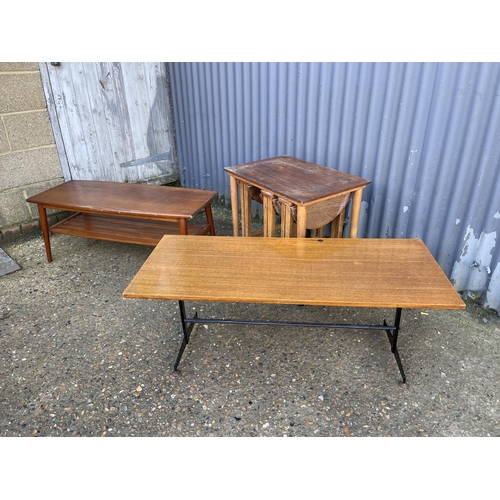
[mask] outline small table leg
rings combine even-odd
[[[279,198],[280,205],[281,221],[281,237],[288,238],[292,237],[292,232],[293,220],[291,211],[292,205],[286,200]]]
[[[274,208],[273,203],[273,194],[269,192],[262,190],[263,212],[263,222],[264,230],[263,237],[274,237],[276,232],[276,217]]]
[[[211,236],[215,236],[215,228],[211,205],[209,202],[205,207],[205,210],[207,221],[210,227],[210,234]]]
[[[242,236],[247,237],[252,236],[251,221],[251,198],[248,187],[246,183],[242,181],[238,181],[240,189],[241,201],[241,208],[242,230]]]
[[[230,186],[231,206],[232,214],[233,232],[233,236],[239,236],[239,218],[238,195],[238,184],[236,178],[230,175]]]
[[[350,238],[356,238],[358,230],[359,218],[361,206],[362,194],[363,189],[359,189],[356,191],[354,191],[352,201],[351,221],[350,234]]]
[[[38,204],[37,206],[39,214],[40,221],[40,225],[42,229],[44,240],[47,258],[48,262],[52,262],[52,258],[50,240],[50,231],[49,231],[47,215],[46,210],[42,205]]]
[[[343,226],[345,211],[345,207],[336,218],[332,221],[331,226],[331,237],[334,238],[341,238],[342,236],[343,230]]]
[[[178,221],[180,235],[187,235],[188,233],[187,224],[187,220],[183,218],[179,218]]]
[[[297,238],[305,238],[306,236],[307,229],[306,228],[307,224],[306,220],[307,216],[307,212],[305,207],[300,205],[297,205]]]

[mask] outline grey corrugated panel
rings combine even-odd
[[[226,166],[284,154],[298,157],[370,179],[372,183],[364,191],[359,235],[366,237],[421,237],[459,290],[486,291],[486,305],[500,310],[500,249],[496,243],[500,220],[500,63],[285,63],[169,63],[173,79],[172,90],[180,166],[186,168],[185,186],[213,189],[229,201],[229,180],[222,170]],[[470,267],[475,259],[482,262],[480,268]]]

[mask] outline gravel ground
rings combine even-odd
[[[466,311],[404,310],[398,345],[409,383],[406,389],[399,386],[400,375],[384,332],[233,325],[197,325],[181,362],[182,376],[172,377],[172,369],[181,341],[178,307],[176,302],[124,299],[122,293],[153,248],[57,235],[52,236],[53,262],[47,264],[42,237],[35,234],[2,247],[23,269],[0,278],[0,437],[30,436],[302,436],[306,437],[363,436],[482,436],[500,436],[500,323],[498,315],[469,302]],[[393,310],[368,309],[187,303],[188,310],[197,309],[203,316],[247,317],[351,323],[393,321]],[[214,213],[218,234],[232,234],[228,210],[215,208]]]

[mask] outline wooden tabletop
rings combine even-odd
[[[226,172],[252,185],[271,192],[297,204],[307,204],[319,199],[334,195],[351,192],[364,187],[372,182],[371,181],[330,168],[288,156],[276,157],[223,168]]]
[[[158,299],[337,306],[465,309],[464,303],[423,242],[418,239],[367,239],[253,238],[217,237],[201,239],[195,236],[165,235],[124,292],[123,297]]]
[[[189,219],[201,210],[218,194],[214,191],[176,187],[141,184],[97,181],[71,180],[27,199],[28,202],[40,204],[47,207],[63,209],[73,211],[87,211],[110,214],[121,214],[131,216],[151,216],[155,218],[169,217]]]

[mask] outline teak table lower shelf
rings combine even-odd
[[[193,328],[196,323],[252,323],[262,325],[274,325],[381,330],[386,332],[404,383],[406,378],[397,347],[401,316],[403,308],[465,309],[464,303],[423,242],[419,239],[255,238],[220,237],[199,239],[191,236],[166,235],[162,239],[123,293],[125,298],[172,300],[179,301],[183,339],[174,367],[175,374]],[[228,319],[186,318],[184,301],[222,302],[387,308],[396,308],[394,324],[356,325]]]
[[[109,216],[97,214],[77,213],[50,227],[52,233],[83,237],[101,240],[156,246],[165,234],[179,234],[178,224],[174,222],[150,220],[127,217]],[[187,230],[189,235],[204,235],[210,232],[210,225],[197,225],[187,224]]]

